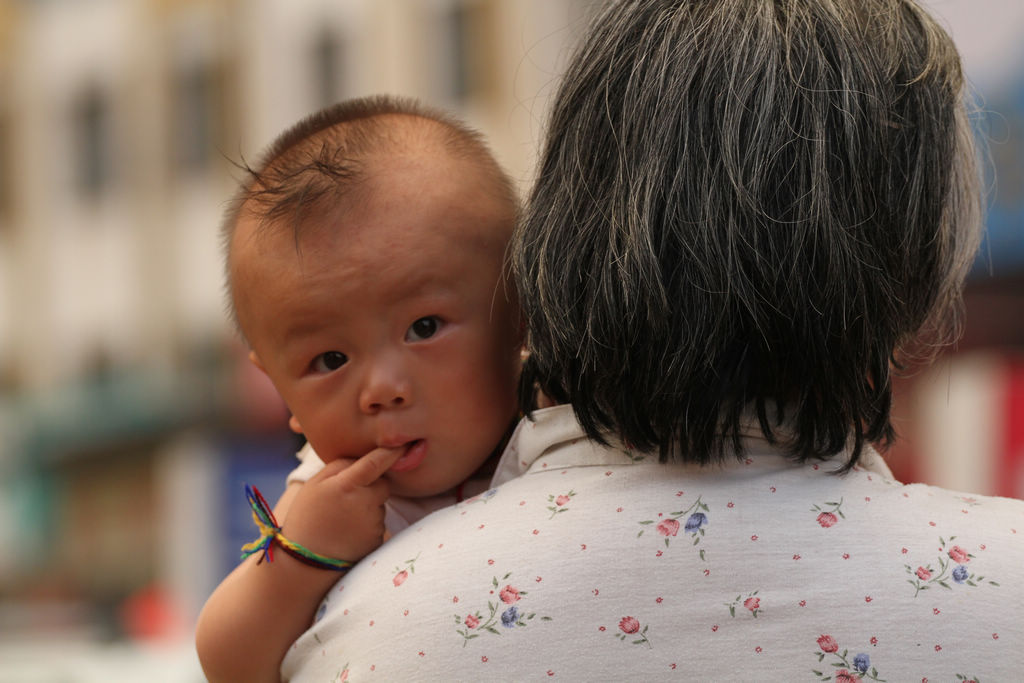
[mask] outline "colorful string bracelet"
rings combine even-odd
[[[252,510],[253,518],[260,532],[260,537],[242,547],[242,560],[262,551],[261,563],[265,559],[269,562],[273,562],[273,547],[275,543],[286,553],[298,560],[312,567],[340,571],[347,571],[353,566],[353,562],[331,558],[320,555],[285,537],[270,507],[257,488],[246,484],[246,497]]]

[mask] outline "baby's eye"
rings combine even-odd
[[[435,335],[442,325],[442,321],[436,316],[427,316],[417,320],[411,325],[406,334],[405,341],[421,341],[429,338]]]
[[[348,360],[346,354],[336,351],[328,351],[317,356],[311,363],[311,368],[314,372],[321,373],[329,373],[343,366]]]

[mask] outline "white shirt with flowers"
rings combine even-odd
[[[449,680],[694,681],[1010,681],[1024,678],[1024,502],[896,483],[877,453],[865,453],[864,464],[845,476],[832,475],[833,463],[793,464],[753,432],[745,439],[746,458],[713,468],[657,464],[656,457],[587,441],[568,406],[543,409],[517,427],[495,476],[495,488],[418,521],[362,561],[326,595],[313,626],[293,646],[282,665],[283,679],[300,682]]]

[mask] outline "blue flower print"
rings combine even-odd
[[[509,630],[527,627],[537,615],[526,607],[528,591],[522,590],[512,583],[504,583],[510,580],[513,572],[509,572],[500,578],[493,576],[488,594],[499,599],[487,599],[487,611],[479,609],[454,615],[455,629],[456,633],[463,638],[463,648],[470,641],[489,633],[498,636],[502,635],[498,625]],[[552,617],[540,616],[538,622],[552,621]]]
[[[461,503],[467,505],[477,503],[486,503],[498,493],[497,489],[490,489],[466,499]]]
[[[688,518],[684,526],[684,530],[689,533],[694,533],[707,523],[707,516],[701,512],[695,512]]]
[[[965,565],[957,565],[957,567],[953,570],[952,575],[953,580],[957,583],[962,584],[969,577],[969,573]]]
[[[519,612],[517,606],[511,606],[501,614],[501,619],[502,625],[507,628],[514,628],[519,618]]]
[[[832,683],[856,683],[866,680],[876,681],[883,683],[887,680],[879,677],[877,669],[872,665],[868,654],[863,652],[853,655],[852,660],[848,659],[849,648],[841,648],[834,636],[827,634],[822,634],[816,639],[819,650],[817,654],[818,662],[824,664],[826,657],[835,660],[830,662],[832,668],[827,670],[811,669],[812,673],[822,682],[828,681]],[[872,646],[876,644],[876,638],[871,637]]]

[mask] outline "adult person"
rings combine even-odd
[[[874,446],[893,439],[890,400],[893,369],[953,336],[963,278],[976,248],[980,222],[978,180],[959,59],[949,37],[919,5],[908,0],[632,0],[613,4],[600,15],[571,63],[555,101],[535,187],[511,251],[527,324],[530,355],[522,371],[527,403],[535,385],[559,405],[536,411],[514,433],[489,493],[433,514],[369,556],[327,595],[319,619],[287,655],[281,673],[290,680],[415,679],[726,680],[1011,680],[1019,677],[1018,653],[1024,645],[1024,503],[895,482]]]

